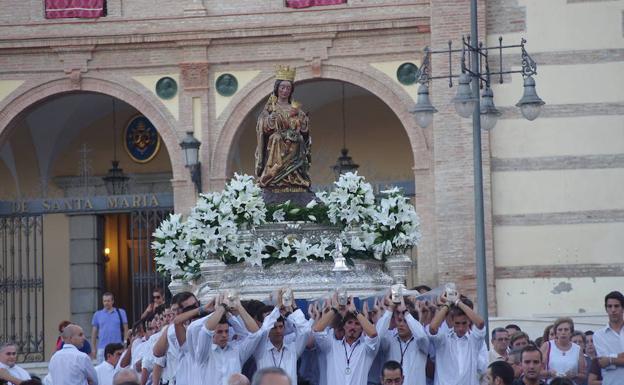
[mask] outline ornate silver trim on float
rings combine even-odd
[[[413,266],[413,262],[409,255],[402,253],[398,253],[390,255],[386,259],[385,266],[390,275],[393,277],[395,284],[405,284],[407,276],[409,269]]]
[[[337,288],[338,283],[333,261],[329,259],[325,261],[315,261],[287,264],[280,263],[267,268],[242,263],[227,265],[216,258],[201,262],[201,277],[192,282],[173,280],[170,286],[172,294],[185,290],[193,292],[202,302],[217,293],[234,289],[239,291],[242,298],[264,300],[279,287],[291,287],[298,299],[316,299]],[[370,296],[388,288],[395,282],[404,282],[407,270],[411,265],[408,255],[402,255],[399,260],[386,262],[386,267],[390,273],[384,272],[384,263],[380,261],[353,259],[355,266],[348,271],[340,272],[340,286],[346,289],[350,295],[363,297]],[[304,237],[312,242],[318,242],[322,238],[335,240],[341,236],[338,228],[306,222],[282,222],[266,224],[252,229],[241,229],[239,236],[240,242],[249,242],[259,238],[266,242],[280,242],[285,238],[300,239]],[[349,231],[354,235],[358,230],[354,229]],[[405,262],[406,257],[409,261],[409,265]]]

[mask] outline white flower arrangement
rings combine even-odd
[[[375,198],[372,187],[364,178],[356,173],[349,173],[341,174],[338,181],[334,182],[335,189],[330,192],[320,192],[316,194],[317,198],[328,207],[327,215],[332,224],[336,224],[340,223],[345,226],[369,222],[373,215],[375,210]]]
[[[153,234],[154,239],[151,246],[155,253],[155,259],[158,272],[170,272],[174,278],[191,278],[196,275],[199,270],[199,266],[194,259],[189,257],[187,253],[186,233],[185,226],[181,221],[181,214],[171,214],[168,218],[162,221],[160,225]]]
[[[391,254],[396,251],[403,252],[415,246],[419,243],[421,237],[420,226],[420,219],[409,199],[402,194],[397,187],[392,189],[380,192],[385,195],[380,201],[375,212],[371,228],[372,232],[376,235],[376,239],[372,247],[374,252],[375,258],[380,259]]]
[[[258,238],[245,242],[241,242],[241,235],[246,232],[248,239],[251,229],[264,223],[300,220],[337,225],[343,228],[340,235],[347,252],[347,258],[372,258],[380,260],[397,251],[404,251],[418,244],[420,239],[419,218],[409,200],[396,189],[384,191],[385,196],[376,204],[372,186],[356,173],[348,173],[341,176],[332,192],[315,194],[322,205],[313,200],[304,207],[298,207],[286,202],[268,209],[262,198],[262,191],[251,176],[236,174],[223,191],[201,194],[196,205],[184,223],[179,215],[173,215],[163,222],[154,234],[153,248],[156,254],[157,269],[162,272],[167,271],[178,278],[191,279],[199,274],[199,266],[202,261],[217,257],[227,264],[243,261],[252,265],[267,266],[279,262],[288,263],[330,259],[335,240],[323,238],[315,243],[305,237],[286,237],[281,242],[267,241]]]

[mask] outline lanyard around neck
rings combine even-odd
[[[282,346],[281,353],[279,361],[279,363],[277,362],[276,361],[274,353],[275,348],[272,348],[270,352],[271,352],[272,362],[273,360],[274,366],[280,368],[283,359],[284,353],[284,346]]]
[[[344,349],[347,366],[347,368],[350,368],[350,361],[354,352],[356,347],[357,347],[360,342],[360,340],[358,340],[349,348],[351,349],[350,354],[347,354],[347,350],[345,341],[343,339],[343,347]]]
[[[397,336],[397,339],[399,343],[400,352],[401,356],[400,362],[401,366],[403,365],[403,361],[405,353],[406,353],[409,346],[414,339],[414,337],[411,337],[410,340],[406,343],[405,348],[404,350],[402,347],[402,342],[399,336]]]

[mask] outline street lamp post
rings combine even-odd
[[[478,38],[477,0],[471,0],[470,10],[471,22],[471,33],[468,39],[462,38],[462,49],[452,49],[452,42],[448,42],[448,49],[433,51],[426,47],[419,75],[419,84],[417,103],[411,111],[420,127],[424,128],[430,125],[437,110],[431,103],[429,97],[429,81],[436,79],[449,79],[449,88],[453,86],[452,78],[459,78],[457,96],[452,100],[459,115],[466,118],[472,116],[473,128],[474,197],[475,217],[475,247],[477,282],[478,311],[488,325],[487,275],[486,271],[484,205],[483,192],[482,157],[481,131],[482,125],[487,129],[493,129],[500,114],[494,104],[490,81],[492,75],[499,75],[499,82],[503,84],[503,74],[521,73],[524,79],[524,91],[523,96],[516,106],[520,108],[523,116],[530,121],[537,118],[544,103],[537,95],[533,75],[537,74],[535,61],[529,56],[524,47],[526,42],[523,38],[519,45],[502,46],[502,38],[499,38],[499,45],[495,47],[483,47]],[[521,48],[522,70],[503,71],[502,50],[511,48]],[[449,74],[445,76],[430,76],[430,59],[432,54],[446,54],[449,59]],[[489,67],[488,50],[498,50],[500,62],[499,72],[491,72]],[[461,52],[461,74],[454,76],[450,70],[452,66],[452,54]],[[469,54],[469,66],[466,66],[466,50]],[[482,86],[484,88],[481,100],[479,93]],[[486,69],[481,66],[484,60]]]

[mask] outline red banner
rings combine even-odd
[[[305,8],[315,6],[335,5],[347,3],[347,0],[286,0],[286,6],[292,8]]]
[[[70,18],[96,18],[105,16],[104,4],[105,0],[45,0],[45,16],[47,19]]]

